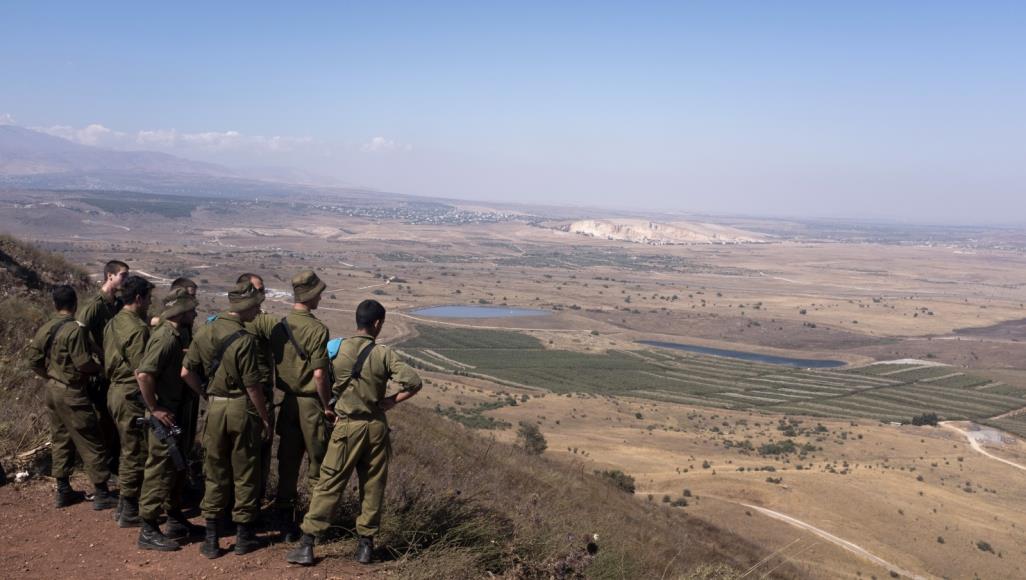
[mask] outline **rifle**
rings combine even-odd
[[[170,428],[165,426],[160,420],[151,415],[147,417],[138,417],[132,420],[133,427],[142,428],[149,427],[160,442],[167,446],[168,453],[172,460],[176,471],[182,471],[186,470],[187,466],[184,456],[178,446],[177,437],[182,434],[181,428],[174,424]]]

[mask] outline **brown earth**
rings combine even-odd
[[[355,541],[346,541],[316,549],[320,563],[309,570],[288,564],[283,560],[290,544],[278,543],[245,556],[237,556],[230,552],[218,559],[208,560],[199,553],[197,543],[184,546],[182,550],[168,553],[140,550],[136,545],[139,529],[120,529],[112,522],[111,511],[95,512],[88,501],[57,510],[52,506],[54,487],[49,480],[33,480],[22,484],[10,484],[0,489],[0,575],[9,578],[172,578],[352,578],[390,576],[389,564],[360,565],[350,560],[355,550]],[[232,546],[233,537],[220,540],[223,549]],[[76,489],[86,489],[85,481],[75,481]],[[195,523],[203,523],[200,518],[192,518]]]

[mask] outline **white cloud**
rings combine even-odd
[[[381,153],[401,150],[402,151],[408,151],[412,150],[412,145],[396,143],[394,140],[387,139],[384,137],[378,136],[373,138],[368,142],[360,146],[361,151],[373,153]]]
[[[15,119],[12,114],[6,113],[0,113],[0,126],[7,125],[16,125]]]
[[[293,137],[248,135],[232,130],[189,133],[171,129],[142,130],[132,133],[116,131],[99,124],[92,124],[82,128],[61,125],[34,128],[37,130],[82,144],[117,149],[153,149],[184,152],[196,151],[203,152],[241,152],[245,153],[282,152],[290,152],[303,145],[314,143],[314,140],[307,137]]]

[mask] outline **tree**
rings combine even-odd
[[[517,436],[518,446],[531,455],[541,455],[547,448],[547,442],[537,425],[523,421],[520,421]]]

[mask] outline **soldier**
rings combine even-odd
[[[169,291],[169,295],[176,289],[181,288],[185,289],[189,295],[195,298],[198,291],[198,285],[192,280],[185,277],[179,277],[172,281]],[[186,349],[191,339],[192,330],[191,326],[187,329],[183,328],[179,328],[179,332],[182,334],[186,341]],[[160,315],[151,317],[150,326],[156,329],[160,324],[162,319]]]
[[[118,477],[120,489],[120,502],[115,514],[120,528],[140,526],[138,502],[147,455],[147,434],[143,427],[134,425],[134,419],[144,416],[145,408],[139,398],[135,372],[142,359],[150,333],[147,312],[150,305],[153,284],[141,277],[132,275],[125,280],[121,290],[124,307],[104,328],[104,358],[107,377],[110,383],[108,395],[108,407],[118,429],[118,434],[121,444]]]
[[[122,261],[112,260],[106,263],[102,273],[103,279],[99,292],[86,301],[78,313],[77,320],[85,325],[93,349],[102,366],[103,362],[103,333],[107,323],[117,314],[123,304],[117,295],[129,273],[129,266]],[[107,452],[111,470],[117,472],[120,450],[117,428],[109,411],[107,401],[109,385],[104,372],[100,372],[90,377],[88,393],[98,419],[100,435]]]
[[[198,330],[183,364],[182,377],[193,390],[202,390],[203,379],[207,380],[208,407],[204,434],[206,490],[200,507],[206,523],[206,534],[200,550],[207,559],[221,556],[216,518],[227,507],[230,490],[234,488],[235,499],[232,514],[237,529],[235,554],[246,554],[263,546],[255,534],[254,524],[259,512],[258,488],[260,468],[259,441],[271,438],[270,420],[264,395],[264,385],[268,382],[267,363],[261,361],[262,356],[254,336],[244,328],[244,324],[254,319],[259,313],[264,297],[249,281],[237,284],[229,294],[229,311],[220,313],[213,321]]]
[[[263,356],[261,360],[266,362],[270,367],[266,370],[269,380],[265,387],[265,396],[268,413],[271,420],[272,434],[275,426],[274,401],[275,395],[273,387],[275,381],[273,361],[273,356],[270,349],[270,338],[279,320],[270,314],[261,311],[253,320],[245,324],[247,330],[255,335],[260,350]],[[262,500],[266,495],[273,445],[273,436],[263,441],[261,448],[261,468],[258,487],[258,501]],[[263,278],[255,273],[244,273],[239,276],[236,283],[240,283],[248,281],[261,293],[266,293]]]
[[[333,388],[339,399],[335,407],[338,416],[321,469],[321,476],[313,492],[309,509],[302,523],[303,534],[299,545],[288,553],[286,559],[291,563],[310,565],[314,563],[313,547],[316,536],[329,529],[331,517],[354,469],[358,475],[361,512],[357,520],[357,531],[360,537],[355,560],[365,564],[370,562],[373,550],[373,538],[379,528],[382,501],[387,479],[387,470],[391,451],[386,413],[397,404],[414,396],[422,386],[421,378],[388,347],[374,343],[384,324],[386,311],[378,301],[364,300],[356,310],[357,334],[345,340],[333,364],[335,380]],[[401,391],[389,397],[385,396],[387,384],[390,379],[401,384]]]
[[[29,366],[40,376],[47,379],[46,404],[50,415],[52,450],[52,475],[57,481],[56,508],[72,505],[79,495],[71,489],[70,480],[76,451],[81,458],[94,487],[93,507],[96,511],[113,508],[118,503],[107,487],[110,474],[106,452],[101,440],[96,416],[85,391],[88,375],[99,373],[102,369],[90,354],[90,344],[86,327],[74,319],[77,308],[77,294],[72,286],[63,285],[53,288],[52,297],[56,311],[55,316],[41,327],[28,346]]]
[[[278,446],[278,487],[275,505],[286,540],[294,542],[300,538],[294,514],[299,472],[304,451],[308,458],[307,482],[311,490],[317,484],[321,462],[327,449],[329,433],[336,416],[329,401],[331,397],[327,352],[326,348],[329,337],[328,328],[314,316],[313,311],[318,307],[325,285],[313,271],[307,270],[292,277],[294,305],[290,313],[277,324],[273,331],[270,342],[276,368],[276,385],[285,394],[278,413],[276,431],[280,438]]]
[[[151,416],[170,430],[175,428],[191,402],[185,396],[188,388],[181,377],[182,363],[185,351],[184,328],[190,328],[196,316],[197,300],[184,288],[175,288],[164,300],[160,326],[154,330],[136,372],[136,377],[142,398]],[[186,473],[175,468],[168,445],[152,433],[148,437],[149,454],[146,465],[139,504],[139,515],[143,524],[138,540],[138,548],[173,552],[181,548],[175,540],[201,534],[203,529],[190,523],[181,511],[181,502]],[[157,520],[165,503],[168,505],[166,535],[161,532]],[[186,438],[184,433],[175,440],[180,446]],[[203,395],[197,390],[195,399]],[[180,458],[184,468],[184,456]]]

